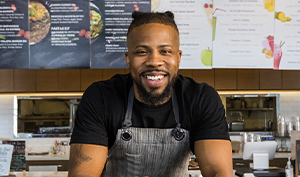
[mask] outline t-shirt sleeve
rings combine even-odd
[[[206,84],[204,84],[203,89],[202,87],[201,92],[197,106],[198,108],[196,112],[196,123],[194,128],[195,132],[194,141],[206,139],[219,139],[230,140],[228,132],[228,128],[227,123],[225,116],[225,110],[219,95],[218,94],[215,90],[215,89],[210,86]]]
[[[70,142],[71,144],[73,143],[94,144],[99,145],[108,146],[108,142],[107,133],[105,126],[104,119],[105,115],[105,107],[104,105],[105,101],[105,97],[102,96],[101,92],[96,84],[94,83],[87,89],[83,95],[77,110],[75,118],[75,123]]]

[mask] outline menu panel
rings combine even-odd
[[[156,11],[163,12],[168,10],[173,12],[175,16],[175,20],[177,24],[180,34],[180,48],[183,52],[180,67],[182,69],[197,69],[202,68],[207,69],[211,68],[212,62],[212,15],[213,5],[212,0],[202,0],[198,1],[194,0],[184,0],[186,1],[178,0],[157,0],[152,2],[152,11]]]
[[[29,36],[28,13],[28,0],[0,0],[0,60],[0,69],[23,68],[29,68]]]
[[[214,1],[214,5],[213,20],[215,20],[215,24],[213,32],[213,68],[273,68],[273,60],[272,50],[274,42],[274,20],[275,0],[266,0],[262,1],[254,0],[226,0],[222,1]]]
[[[99,28],[92,37],[91,44],[91,68],[127,68],[124,52],[127,51],[127,30],[132,20],[131,16],[133,11],[149,12],[151,8],[151,0],[133,0],[135,1],[128,0],[124,1],[114,0],[95,0],[91,2],[91,9],[93,21],[94,21],[95,16],[100,16],[100,20],[94,24],[98,24]],[[93,22],[91,22],[91,28],[93,28]]]
[[[275,32],[274,53],[273,51],[274,59],[274,69],[300,69],[300,9],[300,1],[290,0],[276,0],[275,25]]]
[[[10,168],[11,171],[21,171],[26,170],[26,165],[25,148],[26,142],[24,141],[5,141],[7,140],[3,141],[3,144],[10,144],[14,146],[14,147],[12,155],[11,163]]]
[[[90,68],[90,28],[89,21],[90,17],[89,12],[89,2],[80,0],[64,0],[60,1],[54,0],[30,0],[29,5],[30,40],[30,68],[44,69],[63,68]]]

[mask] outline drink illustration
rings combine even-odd
[[[204,9],[207,17],[211,25],[212,25],[212,19],[213,5],[213,0],[206,0],[204,5]]]
[[[217,12],[215,11],[221,11],[225,12],[227,11],[222,9],[216,8],[213,13],[212,16],[213,16],[212,19],[212,38],[213,42],[215,39],[215,35],[216,25],[217,17],[215,13]]]
[[[280,45],[276,44],[274,46],[274,50],[273,54],[274,52],[273,58],[274,56],[274,69],[279,69],[280,62],[282,57],[282,51],[281,47],[282,47],[284,43],[285,42],[281,43],[283,42],[280,42]]]
[[[264,8],[267,9],[268,12],[272,12],[275,11],[275,0],[264,0]]]

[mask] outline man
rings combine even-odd
[[[233,177],[231,146],[223,105],[216,91],[205,83],[199,84],[189,78],[177,75],[182,53],[179,49],[179,33],[174,19],[174,15],[170,12],[160,13],[149,13],[133,12],[133,21],[128,29],[127,38],[128,51],[125,55],[130,74],[124,75],[117,75],[109,80],[94,83],[86,90],[79,105],[74,129],[71,140],[71,147],[69,177],[79,176],[130,177],[138,176],[161,177],[181,177],[188,176],[188,163],[193,152],[195,153],[202,175],[206,177]]]

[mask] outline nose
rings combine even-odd
[[[163,57],[158,53],[160,52],[152,52],[151,55],[150,54],[146,61],[146,65],[154,67],[161,66],[163,63]]]

